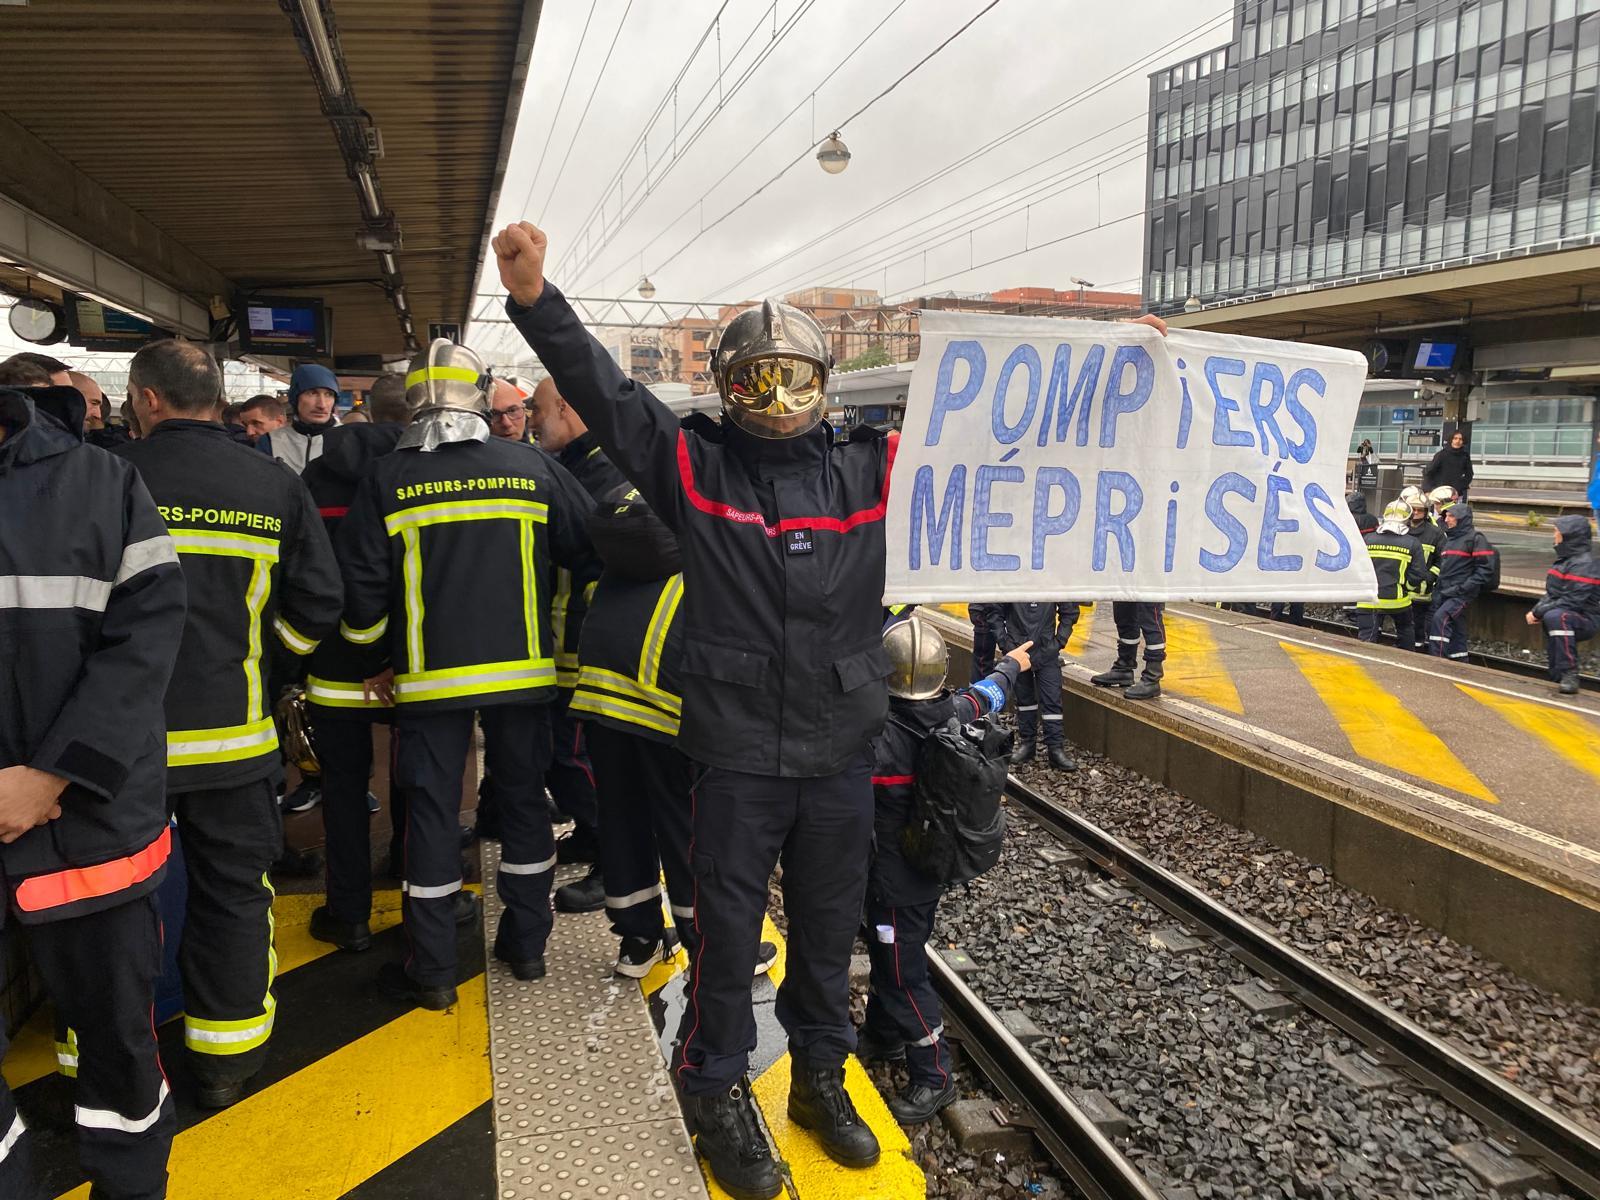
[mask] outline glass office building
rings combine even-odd
[[[1383,275],[1403,269],[1600,242],[1600,194],[1595,194],[1596,93],[1600,83],[1600,0],[1238,0],[1230,44],[1152,76],[1144,299],[1155,312],[1180,311],[1191,297],[1206,303]]]

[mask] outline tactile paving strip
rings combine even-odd
[[[691,1200],[708,1196],[656,1040],[646,1004],[637,984],[612,973],[616,944],[604,914],[558,914],[546,953],[547,977],[529,984],[515,980],[505,965],[491,959],[487,975],[499,1200],[626,1197],[647,1200]],[[503,906],[493,889],[499,846],[484,844],[486,939],[491,946]],[[555,885],[580,877],[584,868],[562,868]]]

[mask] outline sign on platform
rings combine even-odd
[[[429,322],[429,341],[444,339],[460,345],[462,339],[462,328],[460,323],[450,322]]]
[[[1416,410],[1412,408],[1392,408],[1391,413],[1391,423],[1402,425],[1406,424],[1416,419]]]
[[[886,601],[919,602],[1069,599],[1356,600],[1376,595],[1374,571],[1343,497],[1346,454],[1367,370],[1364,358],[1353,351],[1189,331],[1158,332],[1140,325],[924,311],[921,352],[912,378],[889,499]]]

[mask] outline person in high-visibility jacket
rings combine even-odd
[[[178,661],[166,698],[168,790],[181,838],[188,880],[186,921],[179,956],[184,983],[186,1044],[202,1107],[223,1108],[242,1098],[246,1083],[263,1065],[275,1017],[271,868],[282,847],[282,822],[276,799],[281,757],[262,663],[268,637],[296,655],[308,655],[337,625],[341,588],[332,548],[307,490],[288,466],[235,442],[215,417],[224,390],[222,371],[204,348],[171,338],[143,348],[130,363],[130,392],[145,436],[114,451],[135,465],[169,525],[187,581],[190,608]]]
[[[556,566],[566,566],[583,585],[599,574],[582,525],[593,503],[574,478],[546,455],[490,435],[487,417],[492,379],[476,352],[439,338],[413,360],[405,381],[413,420],[396,447],[364,479],[338,533],[337,548],[347,587],[340,635],[357,644],[385,646],[391,672],[371,685],[396,705],[394,787],[403,792],[406,806],[404,920],[412,954],[379,970],[384,989],[429,1009],[443,1009],[456,1002],[456,896],[462,889],[458,823],[462,775],[477,713],[483,728],[486,767],[494,780],[502,828],[502,855],[496,886],[505,906],[493,952],[522,981],[545,976],[544,950],[552,922],[549,892],[556,854],[541,785],[551,752],[549,707],[557,685],[550,606]]]
[[[161,972],[160,916],[156,896],[170,853],[161,704],[183,635],[186,590],[173,543],[147,490],[130,465],[82,441],[82,401],[73,388],[50,387],[48,373],[0,365],[17,386],[0,385],[0,697],[0,924],[15,920],[59,1023],[72,1032],[57,1039],[58,1065],[73,1078],[72,1115],[81,1168],[97,1196],[154,1200],[166,1195],[167,1159],[178,1120],[150,1019],[154,985]],[[0,1197],[41,1196],[30,1166],[35,1138],[0,1078]],[[59,420],[45,409],[63,410],[67,400],[76,408],[75,419]],[[0,1018],[0,1059],[7,1049],[7,1023]]]
[[[1402,490],[1400,499],[1407,504],[1409,511],[1408,532],[1421,543],[1428,568],[1422,586],[1412,597],[1411,613],[1412,621],[1412,649],[1425,654],[1428,649],[1428,628],[1434,589],[1437,584],[1442,564],[1441,556],[1447,537],[1446,532],[1430,518],[1428,497],[1421,488],[1411,485]]]
[[[1366,534],[1364,539],[1377,579],[1378,590],[1376,598],[1358,603],[1355,612],[1358,634],[1362,641],[1377,642],[1380,638],[1385,617],[1393,624],[1397,647],[1413,649],[1412,597],[1427,584],[1428,572],[1427,558],[1422,543],[1409,532],[1411,508],[1405,500],[1396,500],[1386,506],[1379,528]]]

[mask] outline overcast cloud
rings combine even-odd
[[[1071,277],[1137,292],[1149,69],[1144,67],[1109,85],[1103,81],[1201,26],[1199,33],[1161,55],[1169,63],[1223,44],[1231,32],[1229,0],[1129,0],[1111,5],[1075,0],[1004,0],[899,88],[841,131],[854,159],[841,175],[827,176],[809,155],[732,216],[698,237],[702,213],[709,226],[986,6],[982,0],[884,0],[729,0],[720,25],[725,95],[791,20],[793,26],[686,150],[682,145],[718,104],[718,47],[709,38],[677,91],[678,156],[674,160],[671,104],[648,136],[652,188],[643,193],[644,154],[626,156],[722,0],[597,0],[587,37],[578,51],[587,0],[546,0],[497,223],[533,219],[551,236],[550,275],[569,295],[632,296],[642,269],[662,299],[728,301],[826,284],[875,288],[890,298],[1024,286],[1071,287]],[[1088,90],[1085,99],[1022,136],[865,217],[868,210],[1031,118]],[[613,187],[605,193],[605,245],[600,221],[584,222],[621,166],[626,206]],[[629,12],[581,129],[577,122],[626,8]],[[888,21],[823,88],[816,85],[890,12]],[[474,340],[492,349],[504,337],[482,327]],[[579,57],[564,104],[556,105],[575,52]],[[800,109],[758,148],[752,148],[796,104]],[[826,233],[809,251],[781,257]],[[499,290],[491,265],[482,286]],[[583,264],[586,231],[593,259]],[[1006,198],[1032,188],[1028,201]],[[1077,182],[1058,177],[1078,167]]]

